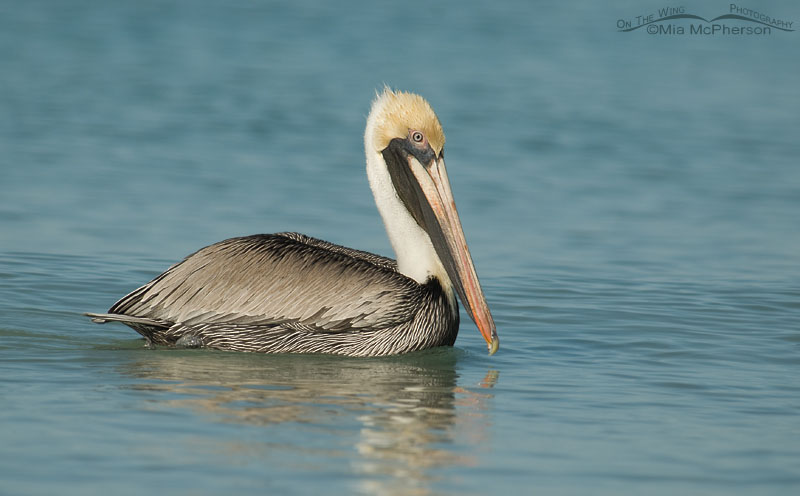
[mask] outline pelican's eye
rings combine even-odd
[[[415,157],[419,163],[425,167],[429,167],[435,158],[435,153],[431,147],[424,133],[414,129],[409,129],[408,136],[404,141],[404,145],[406,152]]]

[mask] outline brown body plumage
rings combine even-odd
[[[106,315],[93,315],[96,321],[120,321],[132,327],[151,343],[255,352],[333,353],[355,356],[372,356],[402,353],[455,343],[458,327],[458,309],[435,278],[421,285],[396,271],[396,263],[390,259],[336,245],[295,233],[282,233],[234,238],[203,248],[172,267],[149,283],[119,300]]]

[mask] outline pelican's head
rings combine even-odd
[[[418,131],[425,137],[431,149],[437,156],[442,153],[445,142],[445,137],[439,120],[429,103],[422,97],[416,94],[397,91],[385,88],[383,93],[379,94],[373,104],[368,121],[367,132],[372,134],[365,145],[380,153],[387,148],[392,140],[398,138],[402,139],[407,138],[410,130]]]
[[[444,150],[445,137],[439,120],[429,103],[421,96],[385,88],[374,101],[368,118],[365,134],[365,147],[369,180],[390,239],[397,255],[398,271],[422,283],[431,277],[438,277],[445,288],[453,287],[487,343],[491,355],[498,349],[499,341],[494,323],[476,274],[463,232],[445,169]]]

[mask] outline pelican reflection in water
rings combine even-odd
[[[88,314],[95,322],[122,321],[154,344],[256,352],[325,353],[355,356],[391,355],[455,344],[459,323],[457,294],[487,343],[490,355],[500,346],[496,328],[477,277],[452,196],[444,160],[444,135],[440,122],[428,102],[419,95],[385,89],[373,102],[365,130],[367,176],[397,260],[359,251],[295,233],[283,233],[232,238],[201,249],[114,304],[106,314]]]
[[[185,442],[194,455],[212,457],[223,467],[259,463],[279,473],[306,470],[303,464],[341,467],[368,494],[434,494],[436,481],[472,469],[490,449],[494,412],[493,387],[498,379],[498,372],[489,369],[484,379],[457,371],[462,351],[442,348],[407,357],[391,357],[378,360],[348,360],[326,355],[308,356],[284,355],[269,357],[221,353],[135,353],[115,366],[121,376],[136,379],[130,388],[145,391],[147,407],[174,414],[167,416],[181,422],[187,411],[209,419],[209,431],[174,438],[181,453]],[[251,434],[242,438],[214,428],[224,422],[246,426]]]

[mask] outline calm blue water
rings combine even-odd
[[[580,2],[560,7],[529,2],[406,2],[380,8],[371,2],[109,2],[89,1],[0,2],[0,494],[552,494],[793,494],[800,489],[800,62],[800,30],[761,36],[683,36],[617,32],[616,21],[657,12],[662,4]],[[499,329],[502,349],[492,358],[466,315],[456,347],[384,359],[236,354],[201,350],[148,350],[126,326],[93,326],[79,313],[102,310],[198,247],[235,235],[292,230],[383,254],[392,254],[363,173],[362,131],[370,100],[383,83],[421,93],[432,102],[445,126],[450,178],[474,258]],[[800,22],[800,10],[793,1],[753,4],[770,16]],[[686,10],[709,19],[727,13],[729,2],[697,2]]]

